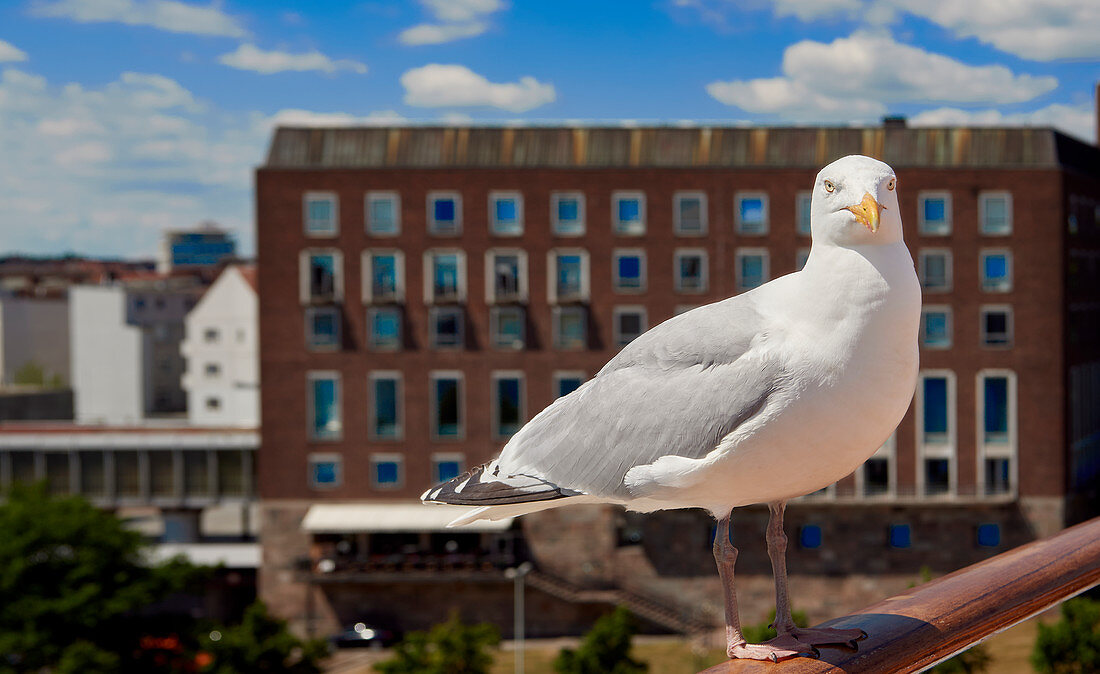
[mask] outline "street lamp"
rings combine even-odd
[[[533,565],[529,562],[524,562],[517,567],[505,569],[504,573],[505,577],[514,580],[514,650],[515,674],[524,674],[524,633],[525,627],[524,604],[524,577],[533,570]]]

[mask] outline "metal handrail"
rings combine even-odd
[[[701,674],[738,674],[761,671],[771,674],[919,672],[1100,583],[1100,517],[1065,530],[1053,536],[1021,546],[852,613],[823,623],[824,627],[862,628],[869,636],[856,649],[823,647],[819,659],[797,658],[776,664],[743,660],[723,662]]]

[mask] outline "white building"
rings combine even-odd
[[[69,329],[69,314],[67,300],[63,298],[18,297],[11,295],[0,295],[0,386],[8,386],[18,383],[32,383],[27,381],[17,382],[18,375],[28,375],[31,368],[40,371],[45,384],[56,382],[63,385],[68,383],[70,376]]]
[[[69,299],[69,322],[71,375],[76,422],[95,424],[134,424],[148,417],[183,414],[186,410],[186,397],[180,384],[184,366],[180,345],[184,331],[184,317],[194,305],[202,289],[200,280],[188,277],[180,278],[155,277],[121,284],[94,286],[72,286]]]
[[[254,427],[259,425],[258,301],[255,268],[249,265],[234,265],[226,268],[186,318],[185,337],[180,348],[187,362],[182,384],[187,393],[188,417],[193,424],[205,426]]]

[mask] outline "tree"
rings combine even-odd
[[[643,674],[648,671],[648,666],[644,663],[634,660],[630,655],[632,635],[636,633],[636,626],[633,617],[625,607],[619,606],[611,613],[600,618],[585,636],[577,650],[563,649],[552,665],[556,674]]]
[[[0,655],[0,673],[35,671],[46,668],[61,672],[125,672],[150,624],[136,615],[140,609],[176,591],[180,591],[202,575],[201,570],[179,559],[152,566],[143,557],[144,542],[138,533],[125,529],[119,520],[78,497],[50,498],[43,485],[13,485],[0,509]]]
[[[212,674],[250,674],[254,672],[267,672],[285,674],[319,674],[321,669],[318,663],[327,653],[327,644],[322,640],[303,641],[288,632],[286,622],[271,616],[262,602],[255,602],[247,608],[240,625],[211,630],[202,640],[204,650],[209,656],[209,662],[201,671]]]
[[[493,660],[488,650],[500,643],[500,635],[495,627],[486,623],[465,626],[458,614],[453,612],[447,622],[435,626],[428,632],[412,632],[396,645],[391,659],[375,664],[375,669],[382,674],[488,674]]]
[[[1061,609],[1062,618],[1052,625],[1039,624],[1039,632],[1031,658],[1032,665],[1039,672],[1053,674],[1075,674],[1100,671],[1100,602],[1086,597],[1080,597],[1063,602]]]

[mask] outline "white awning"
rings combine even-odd
[[[430,505],[418,503],[345,503],[341,504],[315,504],[310,507],[301,525],[303,530],[313,533],[427,532],[450,531],[457,533],[496,532],[507,530],[513,521],[511,517],[495,521],[479,520],[467,525],[453,529],[447,529],[447,524],[470,510],[466,506]]]
[[[214,566],[221,564],[230,569],[256,569],[260,566],[261,552],[259,543],[165,543],[152,546],[150,555],[153,561],[162,561],[181,554],[194,564]]]

